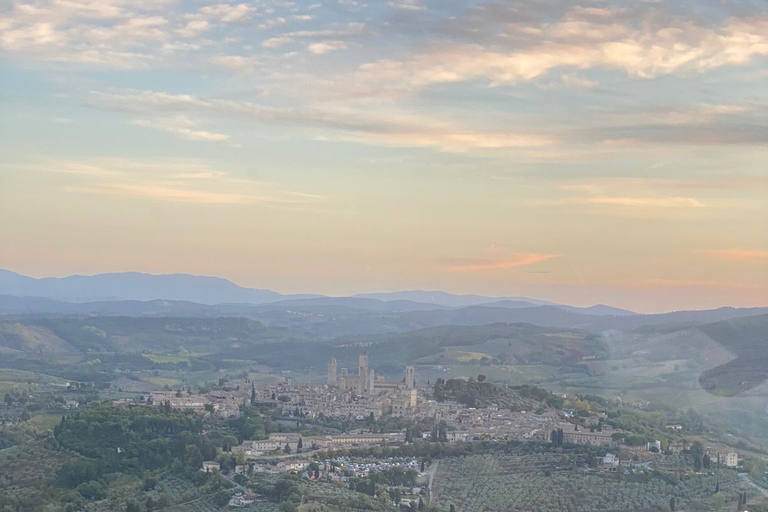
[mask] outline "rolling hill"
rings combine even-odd
[[[697,328],[738,357],[734,360],[722,365],[704,372],[700,380],[702,387],[711,393],[723,396],[733,396],[758,386],[768,379],[768,314],[729,320],[702,326]]]

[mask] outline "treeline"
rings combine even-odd
[[[70,488],[78,488],[87,499],[98,499],[98,482],[103,475],[110,473],[124,473],[141,477],[145,472],[165,468],[192,476],[200,469],[204,460],[214,459],[218,448],[232,442],[232,438],[215,434],[202,436],[203,427],[202,418],[194,414],[176,412],[166,408],[133,407],[124,409],[103,405],[92,409],[65,416],[54,429],[54,436],[61,447],[75,452],[87,458],[65,464],[57,473],[57,480],[60,485]]]
[[[494,404],[512,409],[520,409],[528,407],[535,403],[544,404],[554,407],[561,407],[563,403],[562,399],[544,389],[526,385],[509,387],[488,383],[485,375],[479,375],[475,378],[465,379],[450,379],[446,381],[439,377],[435,382],[433,389],[434,398],[439,401],[453,400],[470,407],[485,407]]]

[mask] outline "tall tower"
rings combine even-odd
[[[375,381],[374,369],[368,369],[367,372],[365,384],[365,388],[366,394],[373,394],[374,391]]]
[[[337,362],[335,358],[331,358],[328,368],[328,374],[327,381],[328,385],[337,385]]]
[[[368,358],[367,351],[364,350],[360,352],[359,358],[358,369],[358,374],[361,379],[365,379],[368,367]]]
[[[406,366],[405,371],[405,383],[407,389],[413,389],[416,387],[415,374],[415,370],[413,366]]]

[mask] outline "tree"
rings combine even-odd
[[[552,443],[556,446],[560,446],[563,444],[564,434],[563,429],[556,429],[558,430],[553,430],[550,435],[550,439]]]
[[[444,388],[445,384],[445,380],[441,378],[438,378],[435,383],[434,388],[434,398],[438,401],[445,401],[445,392]]]
[[[193,469],[197,469],[201,468],[203,461],[203,457],[201,452],[199,448],[195,445],[190,444],[186,446],[186,453],[187,465]]]
[[[481,374],[479,376],[478,374],[477,380],[480,384],[481,383],[485,382],[487,378],[485,375]]]
[[[255,385],[252,384],[251,401],[250,399],[251,405],[255,404],[256,400],[256,396]]]
[[[670,498],[669,505],[671,512],[675,512],[676,502],[674,496]]]
[[[447,437],[447,433],[445,425],[442,421],[438,428],[438,438],[439,442],[446,442],[448,441]]]
[[[425,507],[423,499],[420,496],[418,503],[418,510],[421,512],[422,510],[423,512]]]
[[[286,443],[283,450],[285,454],[291,454],[292,451],[289,444],[287,443]]]
[[[752,478],[757,480],[761,480],[765,477],[766,465],[765,461],[762,459],[755,459],[752,464],[752,468],[750,469],[749,473]]]
[[[712,498],[712,505],[715,510],[721,510],[725,503],[725,498],[723,494],[719,492],[715,494],[714,494]]]
[[[140,506],[134,501],[129,501],[126,505],[125,512],[141,512]]]
[[[298,454],[301,450],[303,446],[303,442],[301,437],[300,436],[297,445],[297,452]]]
[[[452,504],[451,503],[449,510],[449,512],[456,512],[456,509],[454,505]]]
[[[704,448],[703,444],[699,441],[695,441],[692,445],[690,449],[691,455],[696,456],[703,457],[704,453]]]

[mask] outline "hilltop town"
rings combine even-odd
[[[138,403],[200,413],[208,413],[223,419],[237,418],[245,406],[256,403],[268,404],[285,417],[300,418],[302,422],[332,418],[372,424],[379,420],[390,418],[413,422],[425,421],[438,427],[418,433],[421,438],[431,441],[437,434],[437,440],[450,443],[480,441],[533,441],[605,447],[626,455],[624,459],[612,454],[604,462],[606,468],[616,468],[622,460],[626,466],[641,453],[679,453],[690,448],[691,443],[679,438],[680,425],[667,425],[665,431],[675,437],[670,441],[627,442],[631,434],[609,424],[605,412],[574,417],[574,411],[546,403],[562,404],[568,396],[544,392],[538,396],[542,401],[522,400],[517,407],[505,407],[493,402],[480,407],[467,405],[454,400],[435,396],[435,388],[426,383],[419,385],[414,366],[405,366],[401,380],[387,380],[370,367],[368,353],[363,349],[359,354],[356,374],[339,367],[334,357],[329,362],[325,383],[314,382],[314,371],[307,383],[296,384],[285,379],[270,385],[257,386],[246,378],[229,382],[220,389],[198,394],[181,391],[158,391],[132,401],[120,400],[114,404],[122,406]],[[269,433],[265,439],[248,439],[233,448],[233,453],[242,454],[246,460],[316,451],[365,446],[395,444],[414,441],[413,433],[406,428],[393,432],[379,432],[362,427],[350,432],[305,436],[295,433]],[[728,467],[737,467],[740,460],[736,451],[711,448],[706,451],[709,459]],[[282,464],[277,467],[286,470],[300,466]]]

